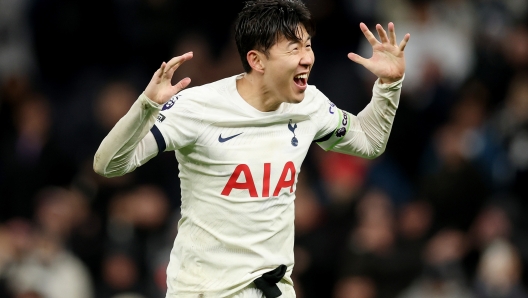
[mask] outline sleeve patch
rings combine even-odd
[[[168,101],[163,105],[162,110],[163,111],[167,110],[173,107],[176,101],[179,99],[180,95],[175,95],[171,97],[169,101]]]
[[[334,114],[336,109],[337,109],[335,104],[329,100],[328,99],[329,108],[328,110],[330,114]]]

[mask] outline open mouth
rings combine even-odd
[[[307,82],[308,74],[301,74],[294,77],[294,81],[296,85],[302,88],[305,88],[307,84]]]

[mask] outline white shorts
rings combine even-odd
[[[246,287],[240,291],[228,297],[231,298],[266,298],[262,292],[262,291],[257,288],[253,282]],[[280,281],[277,285],[282,293],[280,298],[295,298],[296,296],[293,286],[289,284]]]
[[[213,296],[206,294],[200,294],[188,295],[190,294],[182,295],[179,294],[175,295],[171,295],[167,294],[166,298],[214,298],[218,297],[233,298],[265,298],[264,294],[252,283],[247,286],[241,290],[231,295],[227,296],[220,295],[216,294]],[[296,296],[293,286],[289,284],[280,281],[277,285],[282,292],[281,298],[295,298]]]

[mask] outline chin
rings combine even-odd
[[[287,102],[294,104],[301,103],[304,99],[304,94],[301,95],[303,96],[297,96],[290,98],[291,99]]]
[[[305,97],[305,93],[303,89],[303,91],[295,90],[295,92],[290,93],[290,95],[287,101],[289,103],[293,103],[293,104],[302,102],[303,101]]]

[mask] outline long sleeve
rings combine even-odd
[[[356,116],[344,111],[339,110],[340,117],[338,126],[333,133],[323,140],[317,143],[324,149],[347,154],[355,155],[371,159],[377,157],[383,153],[387,144],[394,120],[399,101],[403,79],[390,84],[381,84],[378,79],[374,85],[372,98],[369,104]]]
[[[150,131],[155,122],[161,106],[153,102],[145,95],[142,93],[124,117],[122,117],[103,140],[95,154],[93,166],[95,172],[106,177],[111,177],[120,176],[133,171],[138,167],[157,155],[158,151],[156,140]]]

